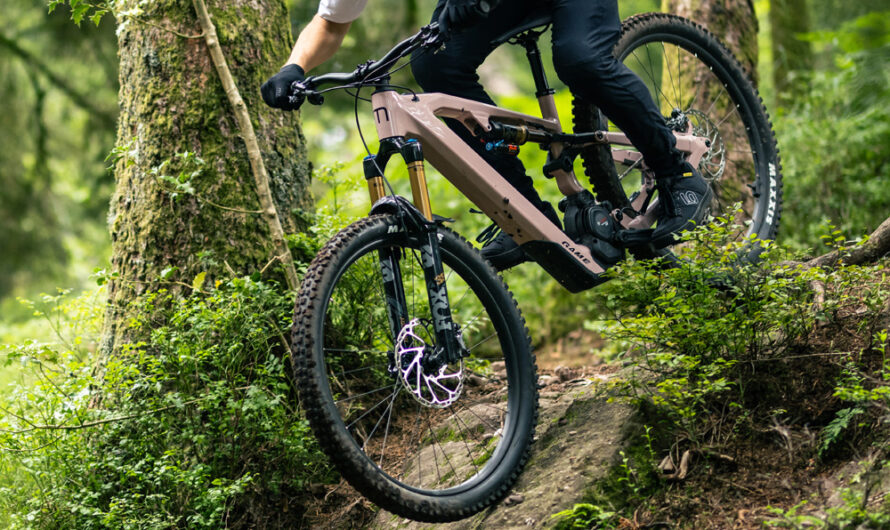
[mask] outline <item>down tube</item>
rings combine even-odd
[[[422,142],[426,158],[450,181],[520,245],[541,246],[546,245],[553,255],[553,263],[538,262],[568,289],[574,292],[588,288],[603,281],[600,276],[606,268],[595,260],[588,248],[574,242],[548,219],[441,121],[436,114],[454,115],[480,108],[485,115],[497,116],[501,109],[476,102],[435,94],[424,94],[416,96],[402,96],[392,91],[374,93],[372,98],[375,118],[381,138],[400,136],[417,139]]]

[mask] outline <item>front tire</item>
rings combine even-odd
[[[430,392],[441,388],[420,389],[420,371],[404,376],[404,335],[408,333],[414,346],[435,342],[419,252],[422,237],[407,233],[397,217],[377,215],[353,223],[328,242],[309,267],[297,299],[294,318],[292,357],[301,400],[320,445],[346,480],[377,505],[403,517],[430,522],[452,521],[472,515],[503,498],[518,476],[527,459],[537,417],[537,396],[535,368],[528,335],[515,301],[498,275],[465,240],[447,228],[439,228],[441,254],[454,322],[460,326],[468,354],[461,362],[448,366],[450,394],[442,393],[445,402],[430,403]],[[409,318],[396,338],[388,318],[379,253],[396,254]]]

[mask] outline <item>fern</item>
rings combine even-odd
[[[821,434],[821,442],[818,450],[818,454],[821,458],[839,438],[840,439],[854,418],[864,412],[862,408],[855,407],[842,409],[837,412],[835,417],[823,430]]]

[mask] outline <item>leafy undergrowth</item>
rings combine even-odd
[[[715,230],[694,232],[681,267],[663,270],[651,263],[627,262],[614,271],[623,281],[599,296],[616,318],[605,332],[608,339],[625,343],[626,376],[614,384],[620,395],[638,405],[649,426],[615,466],[609,478],[591,487],[585,502],[552,518],[558,528],[664,527],[751,528],[763,527],[884,528],[890,526],[890,365],[888,342],[890,284],[887,260],[868,266],[840,266],[828,271],[796,264],[783,250],[767,242],[759,265],[742,265],[735,256],[742,243],[726,243],[731,227],[719,219]],[[834,232],[825,239],[842,249],[846,243]]]
[[[59,324],[59,344],[26,343],[4,347],[6,362],[20,362],[32,376],[2,400],[4,417],[0,422],[0,509],[5,528],[154,528],[289,527],[301,520],[308,499],[307,484],[335,480],[310,431],[288,377],[283,334],[290,322],[291,297],[273,286],[241,277],[207,286],[200,274],[187,294],[161,289],[139,301],[141,314],[129,326],[148,330],[149,341],[126,345],[116,357],[102,360],[96,355],[95,340],[100,329],[78,329],[86,314],[101,322],[102,305],[90,307],[61,295],[47,298],[34,308],[52,324]]]

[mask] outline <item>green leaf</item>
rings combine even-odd
[[[178,267],[168,267],[164,269],[163,269],[161,273],[161,279],[167,281],[165,280],[170,280],[178,269]]]
[[[95,26],[98,26],[101,21],[102,17],[107,13],[107,10],[103,9],[99,9],[101,10],[97,10],[94,14],[90,16],[90,20],[94,23]]]
[[[192,283],[192,289],[196,291],[200,291],[202,289],[205,282],[206,272],[201,272],[195,277]]]

